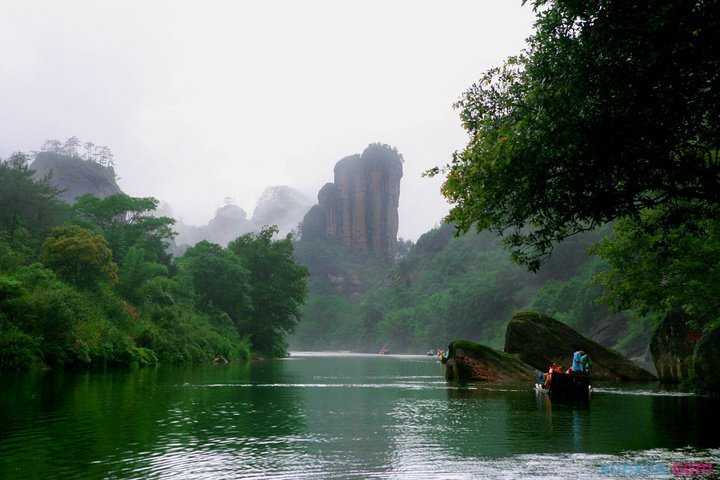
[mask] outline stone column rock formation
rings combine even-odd
[[[399,219],[398,212],[400,188],[400,182],[403,172],[403,162],[402,157],[395,148],[382,144],[370,144],[361,155],[346,156],[336,164],[334,170],[334,182],[326,184],[318,193],[318,204],[310,210],[303,221],[302,235],[304,240],[314,240],[319,238],[336,239],[354,251],[388,257],[393,254],[396,245]]]

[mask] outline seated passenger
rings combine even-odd
[[[580,361],[583,369],[583,373],[590,374],[591,362],[589,356],[584,352],[582,352],[582,355]]]
[[[576,350],[573,355],[571,370],[569,373],[585,373],[584,366],[582,361],[582,357],[586,354],[581,350]]]
[[[548,388],[550,384],[552,375],[554,373],[562,373],[562,367],[556,363],[553,362],[550,366],[547,374],[545,374],[545,380],[544,384],[546,388]]]

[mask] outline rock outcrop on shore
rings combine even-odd
[[[34,176],[39,179],[49,176],[49,183],[62,191],[59,196],[64,202],[72,203],[81,196],[87,194],[102,198],[121,193],[121,188],[117,185],[114,169],[109,166],[103,166],[95,162],[86,160],[76,156],[65,155],[60,153],[43,151],[38,153],[30,168],[35,171]]]
[[[449,346],[447,359],[445,363],[445,376],[447,380],[464,382],[469,381],[508,382],[529,382],[535,378],[536,370],[531,366],[508,354],[477,343],[463,340],[452,341]]]
[[[671,312],[665,316],[653,335],[650,348],[659,379],[665,383],[675,383],[694,388],[699,391],[715,393],[720,392],[720,325],[710,325],[701,331],[692,329],[688,318],[682,312]]]
[[[700,335],[690,331],[687,320],[681,312],[671,312],[665,316],[656,329],[650,343],[650,349],[658,376],[661,381],[667,383],[679,383],[688,382],[692,374],[693,358],[694,350]]]
[[[716,324],[706,330],[698,342],[695,349],[693,357],[693,371],[695,384],[698,390],[717,394],[720,390],[720,325]]]
[[[573,351],[584,350],[589,356],[592,362],[592,374],[595,379],[619,381],[651,381],[657,379],[653,374],[641,368],[614,351],[610,350],[580,334],[567,325],[552,318],[533,312],[522,312],[514,315],[507,327],[504,349],[506,353],[515,355],[518,359],[541,371],[546,371],[550,362],[557,362],[565,368],[570,367]]]
[[[313,207],[303,219],[302,234],[304,240],[331,239],[336,240],[356,252],[373,254],[386,257],[393,253],[396,245],[399,220],[398,213],[400,183],[403,173],[403,161],[401,155],[391,146],[380,144],[370,144],[361,155],[346,156],[335,165],[333,183],[329,183],[322,187],[318,194],[318,204]]]

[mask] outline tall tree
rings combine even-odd
[[[128,251],[119,267],[119,275],[118,290],[124,298],[136,305],[140,305],[144,300],[142,293],[143,287],[154,278],[168,275],[168,268],[164,265],[152,261],[148,261],[144,250],[133,245]]]
[[[658,210],[646,210],[637,219],[627,218],[618,221],[614,226],[612,235],[600,242],[594,251],[609,262],[611,269],[598,275],[609,304],[618,310],[637,309],[643,313],[656,312],[682,312],[685,318],[699,327],[717,319],[720,306],[720,220],[716,218],[695,218],[690,211],[684,215],[683,221],[671,226],[666,223],[666,213]]]
[[[259,352],[275,356],[285,355],[286,350],[285,335],[293,332],[300,319],[302,306],[306,300],[308,272],[306,268],[296,263],[293,256],[292,236],[289,236],[282,240],[273,240],[274,235],[278,233],[278,227],[265,227],[258,233],[245,234],[229,244],[227,248],[239,257],[249,272],[250,294],[252,301],[252,316],[240,325],[241,333],[250,333],[253,346]]]
[[[76,221],[82,226],[89,229],[98,229],[108,241],[117,261],[121,263],[129,248],[136,246],[142,248],[145,252],[146,261],[156,261],[168,265],[171,259],[166,250],[174,235],[172,228],[174,220],[168,217],[155,217],[154,213],[158,205],[158,200],[151,197],[141,198],[131,197],[124,194],[118,194],[103,198],[99,198],[88,195],[80,197],[73,206]]]
[[[181,267],[190,274],[193,286],[201,307],[206,310],[221,310],[229,315],[240,331],[250,314],[251,306],[249,279],[249,273],[243,264],[242,260],[220,246],[206,241],[202,241],[187,250],[180,261]]]
[[[56,139],[47,139],[44,143],[41,150],[45,152],[52,152],[57,153],[61,152],[63,143]]]
[[[53,270],[62,278],[77,286],[85,288],[93,288],[102,283],[116,283],[118,266],[113,262],[112,253],[106,241],[102,236],[76,226],[55,228],[44,243],[42,249],[42,262]]]
[[[115,165],[114,160],[114,156],[110,148],[106,146],[97,146],[96,149],[95,161],[102,166],[107,167],[111,167]]]
[[[95,157],[95,144],[91,142],[86,142],[83,144],[83,148],[85,152],[84,155],[84,159],[87,161],[94,161]]]
[[[79,149],[82,143],[77,136],[73,136],[68,138],[63,145],[62,150],[64,154],[69,156],[74,157],[79,155]]]
[[[456,153],[448,167],[443,193],[454,205],[448,218],[465,232],[474,224],[480,229],[490,228],[505,235],[516,259],[535,269],[559,240],[624,216],[636,216],[645,208],[659,208],[668,224],[682,220],[673,213],[678,203],[712,217],[720,212],[720,163],[717,149],[720,142],[720,2],[695,0],[677,2],[625,0],[536,0],[532,2],[538,20],[525,52],[488,72],[463,95],[457,105],[470,140],[465,150]]]
[[[15,153],[8,159],[0,162],[0,228],[0,232],[12,239],[23,228],[32,234],[34,238],[42,237],[48,229],[60,223],[65,216],[66,208],[58,198],[60,192],[49,184],[47,178],[37,180],[33,179],[33,172],[28,165],[29,157],[24,153]]]

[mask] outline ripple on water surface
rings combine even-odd
[[[655,387],[618,388],[610,385],[598,388],[589,407],[554,404],[525,386],[478,385],[465,387],[444,383],[441,366],[431,357],[324,355],[291,356],[298,361],[274,361],[223,367],[144,370],[106,374],[74,374],[0,378],[3,394],[0,398],[0,479],[52,478],[229,478],[233,479],[348,478],[672,478],[672,467],[683,462],[705,465],[720,463],[716,425],[720,425],[716,402],[682,393],[658,391]]]

